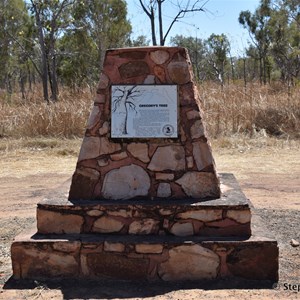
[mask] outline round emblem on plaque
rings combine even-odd
[[[174,131],[174,127],[172,125],[168,124],[166,124],[162,129],[162,131],[165,136],[169,136],[173,135]]]

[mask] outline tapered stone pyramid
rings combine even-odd
[[[220,197],[219,184],[210,147],[207,139],[201,111],[201,102],[194,82],[191,64],[186,49],[174,47],[147,47],[110,50],[106,54],[95,101],[78,159],[76,170],[73,176],[69,199],[73,200],[84,199],[88,200],[97,199],[172,199],[192,198],[202,200]]]
[[[242,192],[232,174],[217,174],[204,127],[200,100],[193,78],[190,60],[184,48],[149,47],[145,48],[116,49],[107,51],[92,112],[90,116],[69,192],[70,182],[54,192],[37,205],[37,230],[18,236],[12,244],[11,253],[14,279],[79,278],[83,279],[160,280],[165,281],[237,278],[277,281],[278,277],[278,249],[276,240],[264,234],[256,218],[252,218],[249,201]]]

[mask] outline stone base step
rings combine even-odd
[[[254,235],[250,239],[217,237],[210,239],[197,236],[190,237],[160,236],[132,236],[89,234],[76,234],[52,235],[30,234],[18,236],[12,244],[11,253],[13,269],[13,278],[18,279],[41,279],[64,278],[101,279],[143,280],[157,280],[168,281],[212,279],[236,277],[246,279],[278,281],[278,248],[276,240],[261,234],[261,227],[256,222],[253,226]]]
[[[38,233],[45,234],[57,234],[68,233],[72,234],[87,233],[93,233],[127,235],[148,235],[203,236],[239,236],[245,238],[251,236],[250,224],[251,220],[250,203],[241,190],[233,174],[220,174],[222,196],[217,199],[203,201],[203,199],[161,200],[107,200],[77,201],[68,200],[64,189],[57,191],[39,204],[37,211],[37,223]]]

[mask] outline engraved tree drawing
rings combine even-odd
[[[121,88],[115,88],[112,95],[112,110],[115,116],[114,128],[116,133],[119,134],[124,135],[128,134],[128,115],[130,110],[137,112],[136,110],[136,106],[134,102],[137,98],[141,96],[143,91],[139,89],[136,85],[132,86],[125,86]]]

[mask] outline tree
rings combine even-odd
[[[214,34],[211,34],[209,38],[206,40],[206,44],[208,49],[208,60],[222,86],[224,85],[224,78],[225,66],[227,62],[227,55],[229,51],[230,47],[230,44],[225,34],[218,35]]]
[[[108,48],[119,47],[123,47],[129,39],[129,36],[131,32],[131,27],[130,23],[127,19],[127,6],[125,0],[88,0],[84,1],[77,1],[74,12],[74,23],[75,28],[82,28],[93,41],[97,50],[98,55],[96,62],[99,69],[102,65],[105,52]]]
[[[159,29],[159,45],[164,46],[167,38],[174,24],[183,18],[188,14],[191,14],[202,11],[201,12],[205,11],[204,8],[205,4],[210,0],[202,1],[204,0],[199,0],[189,1],[191,0],[183,1],[177,1],[177,5],[173,1],[167,0],[139,0],[142,9],[149,19],[151,24],[152,44],[157,45],[156,27],[156,23]],[[167,26],[165,33],[164,31],[164,27],[163,9],[164,3],[169,4],[169,6],[176,8],[176,14],[171,18],[171,22]]]
[[[268,22],[270,18],[271,10],[270,6],[271,4],[271,0],[261,0],[260,6],[256,10],[252,15],[250,11],[242,11],[239,16],[239,23],[243,25],[243,27],[247,29],[253,43],[257,49],[258,58],[260,66],[260,82],[266,84],[267,80],[267,77],[271,77],[269,75],[270,68],[269,67],[268,53],[271,41],[270,42],[268,30],[269,30]]]
[[[115,129],[119,134],[124,135],[128,134],[127,128],[128,124],[127,125],[128,119],[128,114],[129,110],[132,110],[136,112],[136,106],[134,103],[136,97],[140,97],[142,93],[142,91],[138,89],[138,88],[135,84],[134,86],[130,86],[121,88],[115,88],[112,94],[112,100],[113,106],[112,110],[115,115],[118,115],[117,119],[116,117],[117,124],[114,125]]]

